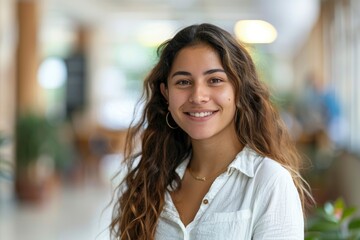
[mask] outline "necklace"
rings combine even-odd
[[[205,177],[195,175],[192,171],[190,167],[187,168],[190,174],[195,180],[204,182],[207,181],[207,178]],[[218,172],[217,171],[216,176],[221,173],[224,172],[227,167],[227,166],[225,168],[221,169],[222,170]],[[209,178],[211,178],[210,176]]]
[[[202,182],[206,181],[206,177],[202,177],[194,175],[191,169],[189,167],[188,169],[190,174],[195,180],[200,181],[204,181]]]

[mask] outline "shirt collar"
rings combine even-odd
[[[190,156],[185,159],[185,160],[180,163],[180,165],[175,169],[177,170],[175,170],[179,177],[182,179],[184,175],[188,164],[190,160],[190,158],[191,154]]]
[[[255,169],[255,159],[260,155],[257,153],[249,147],[245,146],[236,156],[235,158],[230,164],[228,168],[228,171],[232,169],[238,170],[249,177],[254,177]],[[188,164],[190,160],[190,156],[187,158],[182,162],[180,164],[175,170],[179,177],[182,179],[185,173]]]
[[[243,173],[249,177],[254,177],[255,169],[255,159],[259,157],[259,154],[247,146],[245,146],[236,156],[233,162],[229,165],[228,169],[235,169]]]

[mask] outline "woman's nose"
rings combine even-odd
[[[193,87],[192,92],[189,98],[189,102],[195,104],[199,104],[206,103],[208,100],[209,102],[209,92],[206,86],[200,85],[201,84],[196,85],[196,83]]]

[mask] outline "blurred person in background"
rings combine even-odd
[[[203,24],[186,27],[159,47],[160,59],[145,80],[144,91],[145,108],[140,121],[129,130],[125,155],[128,171],[117,189],[112,220],[110,227],[112,237],[116,239],[196,239],[200,240],[225,239],[304,239],[304,219],[303,210],[307,200],[311,198],[305,183],[299,173],[301,160],[277,111],[270,102],[268,89],[259,81],[253,61],[247,51],[225,30],[210,24]],[[141,147],[137,146],[139,138]]]
[[[299,122],[303,131],[301,135],[298,139],[299,146],[309,157],[313,161],[314,167],[320,170],[326,170],[331,166],[337,154],[343,149],[348,133],[346,122],[344,118],[340,104],[332,87],[317,74],[312,71],[307,74],[304,88],[296,103],[296,111],[295,115]]]
[[[306,134],[313,134],[319,131],[325,131],[331,141],[339,145],[344,141],[347,132],[343,125],[343,116],[341,107],[335,93],[334,89],[314,73],[310,72],[305,80],[305,87],[300,96],[299,102],[297,107],[298,111],[297,115],[302,125],[304,130],[306,130]]]

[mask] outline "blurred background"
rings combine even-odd
[[[184,26],[205,22],[213,23],[227,30],[246,46],[253,57],[262,80],[272,89],[273,99],[306,161],[303,174],[310,184],[316,201],[319,205],[342,196],[348,205],[360,207],[360,190],[357,184],[360,180],[360,95],[355,93],[360,89],[360,1],[350,0],[181,0],[0,0],[0,238],[6,240],[29,239],[43,240],[56,239],[109,239],[107,229],[112,209],[106,208],[116,183],[115,173],[119,170],[126,130],[132,118],[135,105],[141,93],[142,81],[157,59],[156,47]]]

